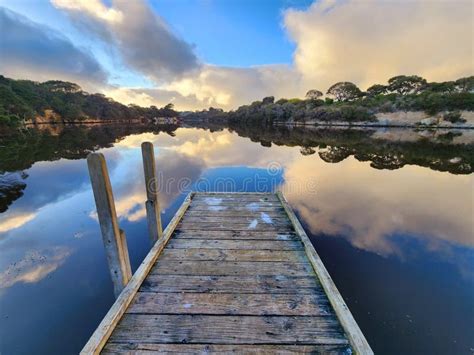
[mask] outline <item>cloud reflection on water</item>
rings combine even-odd
[[[472,199],[465,191],[471,191],[474,182],[472,175],[455,175],[434,171],[427,168],[410,165],[396,170],[379,170],[371,168],[367,162],[360,162],[350,157],[336,164],[324,162],[318,155],[302,156],[298,147],[282,147],[273,145],[270,149],[257,144],[249,144],[249,140],[225,131],[211,133],[207,131],[188,129],[178,129],[174,138],[162,140],[157,135],[153,141],[155,145],[161,147],[160,154],[171,154],[176,162],[176,171],[187,168],[185,163],[181,164],[170,151],[179,152],[193,161],[201,161],[202,169],[219,166],[256,166],[264,168],[276,160],[284,172],[284,182],[281,187],[294,208],[300,212],[302,218],[313,234],[336,235],[347,239],[356,247],[385,256],[395,255],[404,260],[408,251],[397,241],[397,236],[402,235],[424,242],[426,248],[456,262],[452,257],[452,247],[463,247],[472,248],[473,212]],[[166,171],[166,163],[163,159],[156,167]],[[316,187],[316,191],[307,191],[309,187]],[[138,136],[135,141],[141,141]]]
[[[33,250],[29,251],[19,260],[9,265],[4,271],[0,273],[0,288],[8,288],[19,282],[26,283],[34,283],[43,279],[48,275],[58,269],[65,261],[71,253],[71,249],[66,247],[54,247],[49,249],[39,250]]]
[[[146,216],[144,204],[146,200],[140,146],[143,141],[151,141],[155,144],[156,163],[161,185],[159,197],[162,210],[166,210],[183,191],[179,181],[188,181],[187,187],[206,176],[206,172],[213,168],[237,167],[267,168],[273,164],[281,165],[283,176],[282,189],[313,235],[343,236],[356,247],[385,256],[395,255],[403,260],[408,254],[406,246],[400,245],[397,236],[401,235],[423,242],[426,248],[449,259],[453,264],[466,262],[455,258],[452,248],[458,247],[472,249],[474,244],[472,237],[473,223],[472,196],[465,191],[472,191],[473,175],[454,175],[412,165],[395,170],[379,170],[371,168],[368,162],[362,162],[350,157],[338,163],[327,163],[316,154],[304,156],[300,153],[300,148],[272,145],[270,149],[226,130],[212,133],[204,130],[180,128],[172,135],[147,133],[129,136],[116,143],[114,147],[102,150],[106,156],[113,188],[117,213],[120,219],[130,222],[142,222]],[[1,216],[0,231],[4,232],[17,227],[15,235],[22,234],[22,226],[31,221],[40,209],[59,201],[85,193],[92,196],[88,188],[88,180],[85,162],[62,160],[57,162],[36,164],[29,172],[28,185],[25,196],[15,202],[12,209]],[[216,174],[230,175],[222,178],[236,179],[235,170],[224,169]],[[87,205],[87,215],[94,212],[96,206]],[[55,180],[54,185],[44,183]]]
[[[25,224],[32,220],[36,217],[36,213],[21,213],[23,214],[19,214],[11,216],[7,219],[0,221],[0,233],[4,233],[14,229],[19,228]]]
[[[473,187],[473,175],[458,176],[434,171],[423,167],[409,166],[393,171],[371,169],[368,163],[358,161],[351,157],[336,164],[326,163],[316,155],[306,156],[301,155],[298,148],[272,146],[268,148],[249,143],[247,139],[239,137],[227,131],[213,132],[190,129],[178,129],[175,137],[162,140],[160,136],[147,136],[143,139],[152,139],[153,143],[160,148],[157,160],[158,170],[166,172],[169,168],[169,160],[174,162],[175,172],[167,176],[188,176],[185,172],[177,173],[188,168],[191,161],[199,161],[201,169],[218,166],[256,166],[265,167],[276,159],[283,168],[285,181],[282,187],[291,203],[299,212],[314,234],[342,235],[350,240],[354,246],[383,255],[395,254],[403,258],[403,252],[392,237],[400,232],[427,241],[434,250],[442,249],[438,241],[444,241],[471,248],[474,243],[472,239],[473,219],[472,199],[465,194]],[[315,184],[317,188],[316,195],[300,189],[299,185],[310,186]],[[142,141],[139,136],[134,136],[134,144]],[[183,153],[178,155],[172,151]]]
[[[407,234],[415,238],[421,238],[428,242],[435,250],[439,240],[472,248],[474,244],[471,233],[473,228],[472,211],[472,199],[465,194],[472,186],[473,181],[472,176],[454,176],[446,173],[442,174],[425,168],[409,166],[393,171],[370,169],[367,163],[360,163],[351,157],[337,164],[326,164],[319,159],[309,158],[300,158],[290,163],[285,170],[285,178],[290,185],[295,177],[314,180],[318,183],[318,190],[316,195],[288,193],[288,199],[301,214],[313,234],[342,235],[350,240],[354,246],[383,255],[396,254],[402,258],[404,253],[392,238],[396,234]]]
[[[116,213],[119,219],[125,219],[131,222],[137,222],[146,217],[145,203],[146,199],[140,146],[142,142],[158,140],[158,138],[146,133],[129,137],[117,144],[120,150],[120,154],[106,155],[107,163],[113,160],[113,169],[109,169],[115,200]],[[181,192],[180,182],[184,180],[192,182],[197,180],[205,167],[202,159],[194,159],[173,149],[161,149],[160,145],[164,139],[166,141],[171,137],[163,135],[159,135],[159,144],[154,145],[159,148],[155,154],[156,163],[158,174],[160,188],[159,200],[161,209],[165,210]],[[90,216],[96,218],[95,206]],[[172,140],[167,143],[171,144]]]

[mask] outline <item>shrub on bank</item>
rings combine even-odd
[[[449,112],[444,114],[443,119],[452,123],[464,123],[467,121],[461,117],[461,113],[459,111],[455,111],[453,112]]]

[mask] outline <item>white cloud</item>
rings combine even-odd
[[[57,79],[67,80],[78,83],[88,89],[101,87],[105,83],[107,76],[99,62],[85,49],[76,47],[71,41],[60,33],[48,27],[35,23],[20,15],[4,8],[0,8],[0,27],[2,31],[0,38],[0,74],[15,78],[42,81]]]
[[[172,102],[181,110],[190,110],[206,108],[211,106],[232,109],[240,105],[244,105],[267,96],[284,97],[303,96],[306,92],[301,88],[300,81],[301,76],[290,67],[286,65],[273,65],[248,68],[236,68],[205,65],[192,74],[151,89],[143,88],[115,88],[105,91],[106,95],[116,100],[127,104],[132,103],[145,106],[153,105],[160,106]]]
[[[108,97],[110,97],[115,100],[127,105],[130,104],[135,104],[140,106],[147,107],[151,105],[155,105],[158,101],[156,100],[142,89],[135,90],[134,88],[129,88],[124,87],[120,88],[113,88],[105,90],[104,94]]]
[[[64,247],[53,247],[53,248],[36,251],[36,250],[27,252],[21,259],[16,262],[9,265],[0,275],[0,288],[7,288],[17,283],[35,283],[41,280],[59,268],[66,260],[70,256],[72,251],[68,248]]]
[[[15,215],[8,218],[3,221],[0,221],[0,233],[4,233],[9,231],[20,227],[34,219],[36,217],[36,213],[25,213],[23,214]]]
[[[122,22],[124,17],[122,12],[116,9],[106,7],[100,0],[51,0],[52,4],[57,7],[67,9],[73,11],[85,11],[89,15],[100,19],[110,23]]]
[[[239,68],[212,66],[206,66],[195,76],[173,82],[163,87],[167,89],[176,91],[184,96],[195,95],[198,100],[209,106],[217,106],[229,108],[238,105],[245,104],[265,96],[273,95],[278,97],[291,95],[299,91],[299,75],[286,65],[270,65],[247,68]]]
[[[389,77],[400,74],[415,74],[423,76],[430,80],[451,80],[463,76],[471,75],[473,71],[473,6],[471,1],[426,1],[422,0],[388,1],[368,0],[364,1],[350,0],[345,1],[324,0],[315,2],[306,10],[287,10],[284,21],[285,27],[297,46],[294,56],[294,67],[303,75],[308,86],[324,89],[338,81],[352,81],[364,88],[375,83],[385,83]]]
[[[114,0],[112,7],[107,7],[99,0],[51,0],[55,7],[64,11],[74,20],[75,24],[93,34],[113,48],[113,52],[119,54],[125,63],[129,65],[131,69],[139,72],[158,83],[180,76],[198,68],[199,64],[192,46],[173,33],[165,21],[160,17],[142,0],[129,1],[125,0]]]

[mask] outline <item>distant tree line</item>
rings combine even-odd
[[[364,92],[353,83],[349,82],[339,82],[329,87],[324,98],[323,92],[313,88],[307,92],[305,99],[296,98],[275,100],[273,96],[266,97],[260,101],[256,101],[248,105],[244,105],[233,111],[219,115],[219,119],[226,118],[231,120],[256,121],[266,122],[275,121],[304,121],[311,120],[334,121],[368,121],[375,120],[375,114],[379,112],[412,111],[424,111],[431,115],[446,111],[444,119],[451,122],[462,122],[460,110],[474,111],[474,76],[461,78],[455,81],[439,82],[427,82],[424,78],[414,75],[400,75],[389,79],[387,84],[374,84]],[[206,117],[206,111],[202,111],[197,116]]]
[[[46,110],[51,110],[64,121],[78,121],[87,119],[108,120],[152,119],[156,117],[175,117],[179,114],[174,110],[173,104],[169,104],[162,108],[151,106],[146,108],[135,105],[124,105],[101,94],[90,94],[84,91],[77,84],[55,80],[40,83],[27,80],[13,80],[0,75],[0,125],[15,125],[26,120],[31,120],[38,116],[43,116]]]
[[[460,110],[474,111],[474,76],[466,77],[454,81],[440,82],[427,82],[424,78],[414,75],[400,75],[390,78],[386,84],[376,84],[363,91],[352,82],[339,82],[333,85],[327,90],[325,99],[323,92],[316,89],[308,90],[305,99],[296,98],[275,100],[273,96],[266,97],[260,101],[256,101],[248,105],[244,105],[233,111],[227,112],[217,108],[194,112],[176,112],[172,103],[160,108],[155,106],[145,107],[134,105],[124,105],[101,94],[90,94],[82,90],[77,84],[54,80],[41,83],[25,80],[13,80],[0,75],[0,125],[13,125],[44,115],[47,109],[57,114],[63,122],[89,119],[118,121],[136,119],[151,120],[156,117],[174,117],[179,116],[191,120],[235,120],[264,122],[320,120],[325,121],[366,121],[375,120],[375,114],[379,112],[410,111],[424,111],[431,115],[446,111],[444,119],[451,122],[462,122]]]
[[[420,94],[424,92],[433,93],[449,94],[454,93],[470,93],[474,92],[474,76],[462,78],[455,81],[442,82],[440,83],[435,82],[429,83],[422,77],[414,75],[409,76],[403,75],[391,77],[388,81],[388,85],[376,84],[368,88],[366,92],[361,91],[356,85],[350,82],[339,82],[333,85],[328,89],[327,94],[339,101],[349,101],[368,96],[372,97],[380,95],[393,94],[404,96],[411,94]],[[314,92],[322,93],[316,90],[309,90],[306,96],[308,98],[314,98]]]

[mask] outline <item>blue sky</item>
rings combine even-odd
[[[350,81],[364,89],[375,83],[383,84],[394,75],[420,75],[431,81],[453,80],[473,73],[473,4],[471,0],[441,1],[412,0],[408,1],[355,0],[0,0],[0,74],[10,77],[40,81],[55,79],[76,82],[89,92],[100,92],[126,104],[132,103],[144,106],[173,103],[180,109],[203,109],[211,106],[229,109],[272,95],[277,98],[303,97],[308,90],[315,89],[325,92],[329,86],[339,81]]]
[[[185,0],[156,0],[151,2],[153,9],[164,17],[182,38],[195,45],[198,54],[205,62],[217,65],[242,67],[256,65],[275,64],[280,63],[291,64],[295,45],[288,37],[283,28],[283,11],[288,8],[306,8],[313,2],[309,0],[207,0],[203,1]]]

